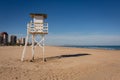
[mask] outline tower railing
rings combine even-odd
[[[48,32],[48,23],[36,23],[30,22],[29,24],[28,22],[28,27],[27,28],[29,33],[40,33],[47,34]]]

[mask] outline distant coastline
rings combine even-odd
[[[120,45],[64,45],[60,47],[67,47],[78,48],[82,48],[95,49],[100,49],[113,50],[120,50]]]

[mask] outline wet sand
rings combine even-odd
[[[42,49],[38,47],[36,47],[35,54],[35,60],[32,62],[30,62],[31,56],[31,46],[27,47],[27,51],[26,51],[24,63],[20,61],[22,53],[23,47],[15,46],[7,46],[9,47],[2,46],[4,47],[0,47],[0,80],[119,80],[120,78],[120,50],[105,50],[93,49],[75,48],[71,48],[57,47],[49,46],[45,47],[45,52],[46,60],[48,61],[44,62],[42,60]]]

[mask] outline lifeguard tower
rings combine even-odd
[[[34,54],[35,46],[37,46],[37,45],[42,48],[43,52],[42,55],[43,53],[43,61],[45,61],[44,52],[45,51],[44,48],[44,38],[47,33],[48,35],[48,23],[44,21],[47,17],[47,14],[41,14],[31,13],[30,16],[32,19],[27,25],[27,34],[25,44],[22,55],[21,60],[22,62],[24,60],[24,56],[25,54],[28,41],[28,39],[32,39],[32,62],[34,59]],[[35,38],[37,37],[39,36],[39,40]],[[32,38],[30,38],[31,35]]]

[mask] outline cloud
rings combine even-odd
[[[118,35],[93,35],[95,34],[89,35],[90,34],[86,35],[74,34],[64,34],[60,35],[56,34],[49,34],[46,38],[46,44],[51,45],[120,45],[120,36]]]

